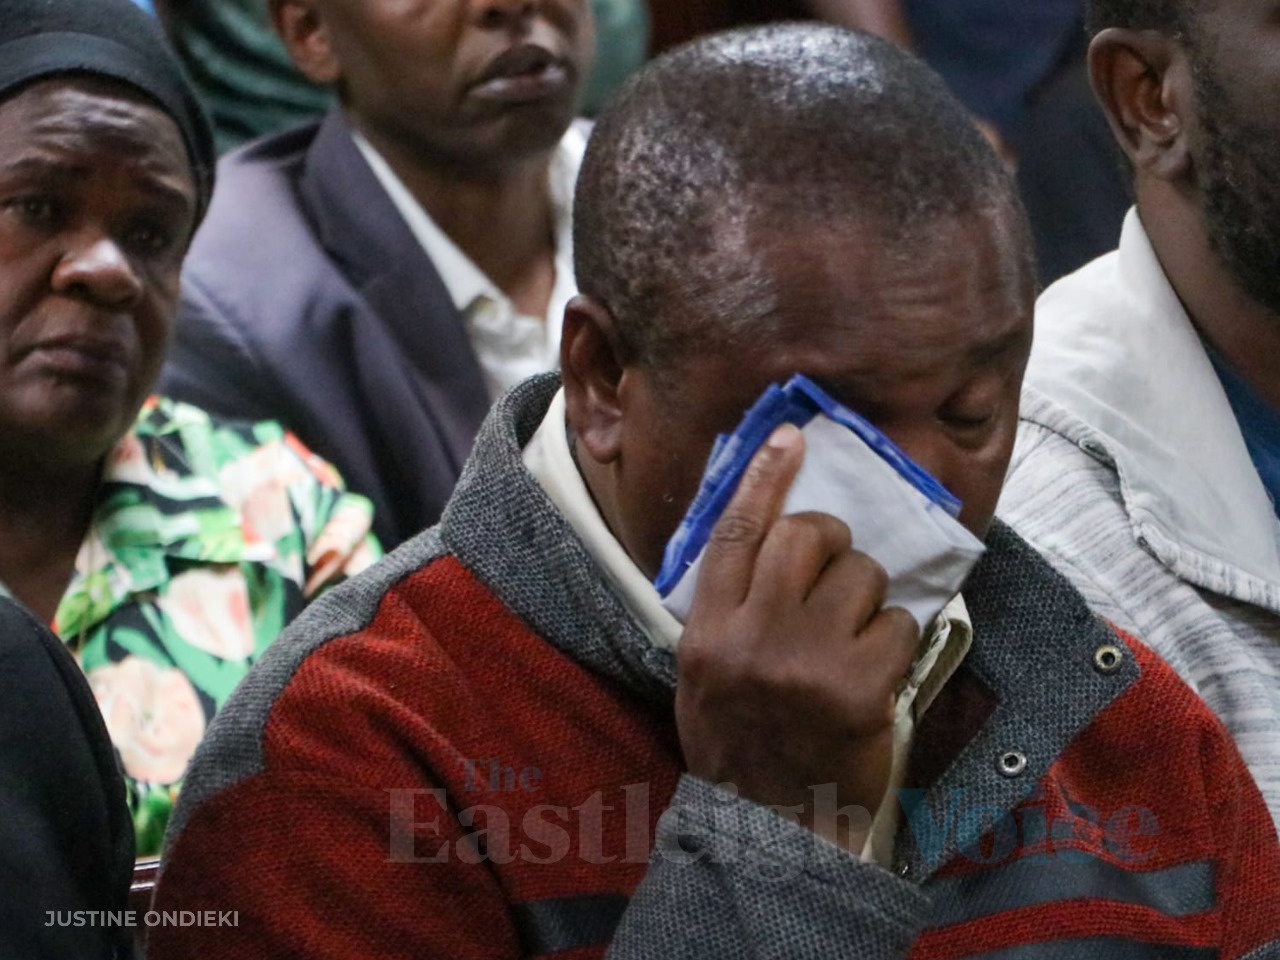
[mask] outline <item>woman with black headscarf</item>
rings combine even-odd
[[[209,719],[269,642],[319,588],[371,562],[368,501],[345,493],[334,472],[274,423],[228,424],[195,408],[148,396],[164,358],[184,254],[212,193],[214,153],[206,123],[153,21],[126,0],[5,0],[0,6],[0,588],[50,624],[86,672],[128,782],[140,852],[156,852],[179,782]],[[0,687],[3,709],[19,708]]]

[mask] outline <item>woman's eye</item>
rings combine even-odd
[[[56,219],[57,210],[53,201],[46,197],[35,195],[20,197],[7,202],[5,206],[16,213],[24,223],[33,226],[44,226],[51,225]]]
[[[23,212],[31,218],[41,220],[53,220],[53,204],[48,200],[41,198],[29,198],[23,201]]]
[[[172,245],[172,234],[164,228],[148,225],[140,225],[130,230],[125,240],[130,249],[146,254],[152,254],[164,252]]]

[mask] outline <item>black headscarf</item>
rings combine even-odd
[[[199,197],[199,212],[203,214],[212,191],[216,154],[209,124],[155,20],[128,0],[0,0],[0,101],[7,99],[32,82],[63,74],[88,74],[112,79],[136,88],[166,112],[179,128],[194,170]]]

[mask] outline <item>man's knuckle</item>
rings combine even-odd
[[[897,633],[914,633],[918,631],[918,625],[913,615],[903,607],[888,607],[885,612],[889,619],[891,628]]]
[[[698,629],[692,637],[683,637],[677,649],[677,666],[681,675],[700,678],[709,676],[728,677],[740,672],[749,658],[745,655],[748,644],[744,644],[728,623],[720,623],[712,630]]]
[[[801,661],[794,657],[783,657],[775,659],[766,666],[762,666],[756,678],[757,682],[762,689],[775,692],[797,692],[806,689],[810,681]]]
[[[790,555],[810,550],[816,543],[817,539],[816,533],[803,516],[790,515],[779,518],[772,528],[771,537]]]
[[[856,577],[869,589],[878,594],[884,594],[889,584],[889,577],[883,566],[868,554],[857,552],[853,554],[855,559]]]
[[[838,554],[843,547],[841,533],[843,525],[839,521],[821,514],[796,514],[782,517],[775,523],[773,536],[780,539],[785,552],[791,557]]]
[[[712,670],[715,658],[711,651],[703,644],[694,645],[682,643],[678,648],[677,657],[677,668],[681,677],[696,680],[702,677]]]
[[[834,549],[847,549],[852,540],[851,532],[847,524],[838,518],[826,513],[813,514],[817,528],[821,531],[824,540]]]
[[[716,523],[711,535],[710,542],[720,548],[734,548],[759,542],[763,535],[762,525],[754,519],[737,513],[727,513]]]

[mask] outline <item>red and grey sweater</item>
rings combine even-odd
[[[894,871],[861,862],[766,809],[684,774],[672,712],[674,664],[649,644],[519,460],[556,384],[546,379],[520,388],[497,406],[441,525],[316,604],[266,656],[218,717],[194,764],[173,824],[156,902],[157,911],[218,911],[236,926],[154,926],[149,957],[312,958],[720,957],[1253,958],[1280,956],[1280,849],[1266,808],[1224,729],[1191,691],[1154,654],[1095,620],[1074,591],[1013,534],[998,526],[965,592],[975,627],[974,649],[917,729],[903,811]]]

